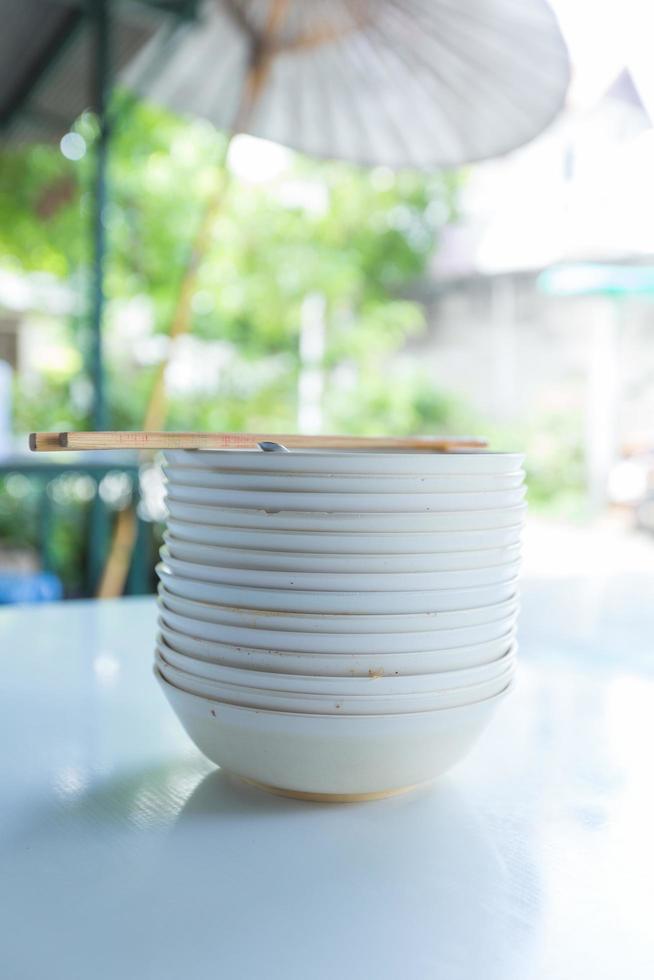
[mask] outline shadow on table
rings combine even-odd
[[[488,830],[454,782],[445,779],[432,788],[377,802],[343,805],[309,803],[269,795],[216,770],[206,772],[206,762],[198,757],[157,765],[61,799],[55,811],[35,813],[13,837],[6,879],[14,897],[8,924],[17,963],[29,952],[30,922],[40,922],[40,945],[73,971],[80,941],[89,950],[106,950],[95,974],[96,980],[127,976],[173,980],[220,976],[228,980],[254,977],[376,980],[441,976],[451,980],[511,980],[525,975],[524,964],[532,942],[531,926],[524,922],[520,886],[499,855]],[[107,923],[117,940],[107,948]],[[539,891],[531,889],[532,906]]]
[[[307,961],[306,976],[390,977],[435,975],[505,980],[512,977],[521,951],[515,947],[515,931],[507,927],[507,918],[513,916],[510,877],[487,831],[454,784],[446,779],[432,788],[378,802],[344,805],[311,803],[268,795],[217,770],[208,774],[192,792],[162,848],[161,860],[176,895],[176,925],[200,944],[207,928],[220,931],[219,960],[228,975],[254,976],[261,967],[261,943],[270,950],[269,976],[297,976],[298,962]]]

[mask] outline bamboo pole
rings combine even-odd
[[[287,5],[287,0],[277,0],[272,5],[263,37],[256,38],[251,34],[251,47],[250,62],[236,114],[219,164],[222,178],[205,203],[183,276],[168,336],[171,342],[167,355],[158,367],[143,424],[144,430],[158,430],[164,427],[166,412],[165,374],[175,340],[189,332],[191,325],[192,302],[201,265],[210,247],[213,228],[222,206],[230,185],[229,172],[226,166],[229,150],[234,136],[244,130],[261,95],[275,52],[274,39]]]
[[[249,67],[242,91],[239,105],[220,162],[221,179],[205,203],[182,279],[169,331],[170,344],[166,357],[157,367],[154,381],[144,418],[143,428],[147,430],[158,430],[164,427],[166,416],[166,398],[165,375],[175,341],[189,332],[191,325],[192,301],[202,263],[210,247],[213,229],[229,188],[229,172],[226,166],[229,150],[234,136],[245,128],[262,92],[276,50],[275,41],[286,11],[288,0],[273,0],[263,33],[257,37],[249,25],[245,25],[251,41]],[[116,539],[122,528],[117,524],[113,535],[112,544],[102,577],[106,594],[121,595],[129,568],[129,562],[120,561],[124,571],[122,582],[118,570],[113,567],[118,561]],[[108,594],[109,582],[116,592]]]

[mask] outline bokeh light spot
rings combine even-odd
[[[60,149],[63,155],[68,159],[73,161],[77,161],[83,158],[86,152],[86,142],[81,134],[74,132],[68,132],[62,138],[60,142]]]

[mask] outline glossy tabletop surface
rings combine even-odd
[[[184,980],[259,978],[294,980],[440,977],[444,980],[642,980],[654,976],[654,799],[652,749],[654,745],[654,583],[646,576],[524,581],[519,684],[472,755],[432,789],[384,801],[352,805],[320,805],[276,798],[227,778],[199,755],[176,722],[150,673],[156,610],[151,599],[14,608],[0,611],[0,892],[0,971],[5,980]]]

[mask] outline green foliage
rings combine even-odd
[[[5,548],[36,553],[43,535],[48,535],[47,547],[51,567],[61,578],[69,595],[81,594],[84,555],[84,507],[72,492],[61,493],[60,480],[53,481],[48,485],[40,479],[31,480],[20,474],[12,474],[0,480],[0,538]],[[44,520],[46,508],[52,518],[45,527]],[[52,498],[53,493],[60,498],[56,504]]]
[[[560,516],[575,518],[583,515],[586,479],[583,446],[583,419],[566,412],[549,414],[539,419],[537,424],[533,424],[526,440],[528,448],[527,467],[530,503],[533,507],[550,509]]]
[[[259,423],[294,428],[297,409],[298,342],[302,303],[311,292],[324,297],[327,326],[326,371],[335,371],[344,363],[353,364],[365,380],[367,409],[351,398],[348,414],[341,405],[336,416],[347,430],[394,427],[389,406],[375,419],[375,405],[387,399],[385,380],[369,368],[371,351],[378,360],[400,347],[408,333],[422,329],[420,306],[402,297],[410,283],[421,274],[437,243],[439,227],[452,216],[459,177],[449,174],[422,175],[363,170],[341,163],[317,163],[290,153],[282,172],[257,185],[231,178],[201,269],[193,306],[193,335],[209,343],[220,340],[233,354],[211,390],[186,388],[182,397],[170,394],[169,426],[253,427]],[[175,310],[181,278],[208,195],[225,180],[225,137],[203,123],[183,120],[121,94],[115,105],[108,232],[106,332],[120,335],[119,354],[108,359],[112,425],[137,428],[141,423],[153,376],[153,367],[143,363],[130,336],[119,332],[124,302],[136,296],[146,296],[152,312],[152,331],[167,333]],[[76,281],[83,293],[88,260],[87,229],[91,204],[95,119],[86,113],[76,126],[90,149],[82,160],[72,164],[53,146],[4,151],[0,158],[6,191],[0,197],[0,250],[24,269],[46,269]],[[41,378],[18,379],[17,422],[26,428],[52,427],[55,419],[81,425],[90,400],[74,374],[64,378],[45,370]],[[70,344],[80,350],[87,347],[84,319],[70,327]]]
[[[371,361],[358,371],[344,372],[336,376],[325,401],[330,430],[373,435],[383,431],[401,435],[463,432],[469,429],[470,415],[453,395],[435,389],[427,374],[409,363],[383,365],[381,359]],[[356,405],[356,416],[351,408]]]
[[[392,433],[489,432],[453,395],[438,389],[414,358],[398,354],[408,337],[418,335],[424,326],[422,306],[407,298],[437,247],[440,228],[454,217],[461,174],[393,173],[383,168],[370,171],[335,162],[316,162],[288,152],[278,172],[257,183],[239,178],[234,163],[225,169],[226,138],[205,123],[185,120],[121,94],[115,101],[107,229],[105,341],[111,424],[116,428],[140,428],[194,238],[209,196],[224,186],[224,195],[192,301],[192,339],[187,377],[171,381],[167,422],[170,429],[294,430],[298,413],[299,337],[303,303],[313,293],[324,301],[326,345],[322,366],[324,385],[322,405],[324,430],[366,434]],[[89,149],[78,163],[65,159],[58,147],[4,148],[0,153],[0,254],[5,267],[54,274],[77,290],[82,311],[87,308],[95,119],[86,113],[75,127]],[[89,423],[90,382],[80,371],[89,342],[85,313],[58,326],[67,356],[16,379],[15,422],[17,430],[83,428]],[[581,437],[563,420],[552,419],[529,429],[491,432],[495,448],[530,446],[530,502],[538,504],[566,495],[576,500],[581,481]],[[78,590],[86,504],[61,488],[53,550],[56,566],[72,591]],[[0,487],[0,537],[34,544],[39,536],[35,494],[16,500]],[[130,326],[130,302],[143,301],[146,312],[138,327]]]
[[[222,186],[224,195],[193,295],[191,377],[170,385],[167,424],[174,429],[292,430],[296,427],[300,327],[304,298],[315,293],[325,302],[324,427],[349,432],[406,432],[453,428],[461,409],[404,366],[389,386],[387,364],[408,336],[424,328],[421,307],[405,297],[412,281],[421,275],[438,242],[439,229],[454,214],[458,174],[395,174],[385,169],[367,171],[341,163],[318,163],[289,152],[279,170],[258,183],[241,179],[225,164],[226,138],[204,122],[186,121],[120,93],[114,103],[107,232],[105,341],[111,422],[116,429],[140,427],[162,349],[147,352],[170,329],[186,264],[208,198]],[[0,252],[4,264],[25,271],[48,272],[70,283],[79,295],[81,310],[87,309],[96,121],[86,113],[75,126],[88,148],[80,162],[68,161],[56,146],[4,148],[0,154]],[[65,324],[59,341],[69,355],[16,379],[15,420],[17,430],[83,428],[88,424],[91,395],[89,379],[79,372],[88,348],[88,324],[84,313]],[[84,525],[84,503],[71,499],[69,508],[78,518],[64,521],[53,544],[60,569],[73,591],[79,578],[73,553]],[[140,297],[147,305],[146,330],[129,328],[129,303]],[[0,521],[0,534],[17,525],[15,510],[19,503],[0,493],[10,511]],[[23,540],[35,543],[37,532],[32,495],[22,505],[31,514]]]
[[[82,259],[83,238],[79,233],[79,186],[74,168],[59,152],[48,146],[37,146],[3,151],[0,155],[0,253],[3,257],[3,264],[32,271],[45,272],[64,277],[70,275]]]
[[[478,431],[484,431],[495,450],[502,451],[516,451],[525,453],[525,463],[529,507],[541,511],[546,511],[558,517],[573,520],[584,518],[586,480],[584,459],[583,420],[581,414],[567,411],[539,413],[517,425],[491,426],[477,426]]]

